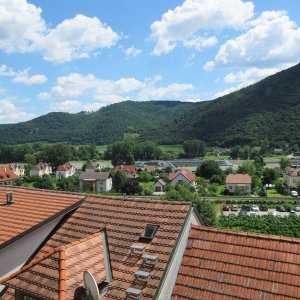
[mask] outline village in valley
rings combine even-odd
[[[218,0],[184,0],[162,1],[121,0],[0,0],[0,300],[300,300],[300,1]]]

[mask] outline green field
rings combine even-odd
[[[107,149],[107,145],[97,145],[96,147],[97,151],[98,151],[102,153]]]
[[[177,144],[179,145],[159,145],[158,147],[164,152],[172,152],[176,154],[182,153],[184,152],[183,148],[181,144]]]

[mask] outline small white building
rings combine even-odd
[[[289,167],[287,168],[286,168],[283,174],[283,178],[284,180],[287,184],[289,188],[296,188],[300,183],[300,168],[295,168]]]
[[[56,179],[58,180],[63,178],[67,178],[74,175],[76,171],[75,167],[69,163],[66,163],[62,165],[59,165],[56,171]]]
[[[251,193],[251,188],[252,178],[250,175],[246,174],[228,174],[226,178],[226,188],[230,191],[228,192],[233,193],[235,192],[237,187],[238,187],[244,191],[246,193]]]
[[[40,163],[32,167],[32,169],[30,171],[30,176],[38,176],[42,177],[44,175],[48,175],[52,174],[52,168],[49,164],[40,162]]]
[[[174,186],[178,183],[183,182],[187,183],[188,184],[193,187],[197,186],[196,185],[196,178],[195,174],[191,171],[185,168],[183,168],[178,171],[170,174],[169,177],[170,184]]]
[[[166,183],[161,179],[159,179],[159,181],[158,179],[154,185],[154,192],[163,192],[165,191]]]
[[[112,188],[112,177],[110,173],[108,172],[82,172],[79,178],[79,190],[82,191],[90,191],[98,193],[101,192],[107,192],[111,190]]]
[[[90,162],[86,164],[85,168],[85,172],[94,172],[98,170],[100,171],[100,164],[99,164],[95,162]]]

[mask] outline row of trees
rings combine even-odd
[[[53,144],[41,143],[34,143],[32,144],[25,144],[12,146],[0,144],[0,162],[4,163],[19,162],[24,162],[33,165],[41,161],[44,161],[51,164],[55,168],[60,164],[62,164],[71,160],[89,160],[101,158],[101,154],[97,150],[95,145],[72,146],[72,145],[64,143]]]

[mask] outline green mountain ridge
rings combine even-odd
[[[110,105],[95,112],[89,113],[82,112],[75,114],[56,112],[51,113],[26,122],[0,125],[1,143],[14,144],[40,141],[53,142],[67,142],[77,144],[93,143],[98,144],[105,144],[112,143],[123,138],[124,134],[129,133],[139,134],[139,140],[152,140],[162,144],[179,143],[187,139],[194,138],[202,139],[211,145],[227,146],[251,144],[258,145],[265,139],[274,144],[285,142],[300,146],[300,64],[266,78],[259,82],[240,90],[214,100],[195,103],[172,101],[127,101]]]

